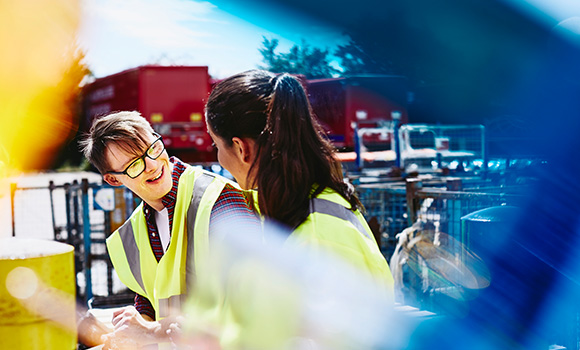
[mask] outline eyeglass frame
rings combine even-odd
[[[160,157],[166,149],[162,139],[162,136],[156,133],[153,134],[159,137],[149,145],[145,151],[143,155],[133,161],[121,172],[113,171],[109,171],[104,174],[125,175],[132,179],[134,179],[141,175],[146,169],[145,156],[153,160],[154,160]],[[144,165],[143,169],[140,173],[133,177],[127,173],[127,170],[140,160],[142,160]],[[163,149],[156,158],[152,158],[148,153],[152,146],[156,144],[160,140],[163,147]]]

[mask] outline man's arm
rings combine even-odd
[[[259,217],[249,206],[246,199],[241,191],[228,184],[225,186],[212,209],[210,219],[209,228],[210,236],[214,227],[224,224],[234,224],[238,227],[246,227],[249,229],[260,229],[261,225]]]
[[[155,312],[153,307],[150,301],[145,297],[138,294],[136,294],[136,296],[134,300],[134,304],[135,308],[146,320],[153,321],[155,320]]]

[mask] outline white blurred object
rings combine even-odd
[[[421,292],[426,293],[430,288],[459,301],[468,300],[469,294],[464,291],[483,289],[489,286],[491,277],[489,271],[483,261],[460,242],[443,232],[439,231],[438,222],[432,223],[432,228],[419,219],[412,226],[405,229],[400,233],[396,235],[398,242],[389,264],[394,280],[395,301],[403,303],[408,302],[405,298],[406,291],[414,287],[405,285],[404,280],[404,266],[408,266],[409,270],[405,273],[414,273],[421,281]]]
[[[287,239],[288,233],[278,227],[266,225],[263,233],[242,231],[238,228],[225,225],[213,238],[212,253],[204,273],[199,276],[191,299],[188,316],[188,331],[190,335],[194,333],[214,332],[225,348],[270,349],[399,349],[405,347],[414,328],[422,318],[400,308],[395,311],[393,302],[382,289],[365,276],[339,258],[328,253],[295,247]],[[215,305],[226,305],[216,313]]]

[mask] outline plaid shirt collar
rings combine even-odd
[[[173,182],[171,190],[162,198],[162,202],[165,208],[171,211],[175,207],[178,184],[180,177],[184,171],[187,165],[181,161],[176,157],[170,157],[170,161],[173,165],[172,178],[172,182]],[[144,203],[145,214],[148,220],[152,214],[154,209],[146,203]]]

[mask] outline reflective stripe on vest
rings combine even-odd
[[[194,231],[198,210],[203,196],[210,185],[215,178],[214,174],[203,172],[195,180],[190,204],[187,213],[187,240],[186,263],[186,281],[188,288],[195,277],[194,242],[195,238]],[[140,252],[135,239],[134,229],[130,219],[118,229],[119,233],[127,261],[134,278],[143,291],[147,290],[143,281],[141,266]],[[172,310],[179,309],[184,303],[186,295],[174,295],[167,298],[158,298],[159,311],[157,309],[157,316],[163,318],[169,316]],[[155,305],[151,299],[154,296],[144,295]]]
[[[187,215],[187,241],[188,245],[186,263],[186,286],[190,287],[195,278],[194,242],[194,228],[196,220],[198,208],[205,192],[215,177],[208,173],[203,173],[195,180],[194,189],[190,206]],[[194,210],[191,208],[197,208]]]
[[[119,232],[128,263],[128,264],[135,279],[143,291],[146,291],[142,276],[141,271],[141,267],[139,250],[136,242],[132,225],[130,221],[128,221],[119,228]]]
[[[182,306],[186,303],[187,296],[182,294],[183,295],[174,295],[168,298],[159,299],[159,318],[165,318],[171,315],[177,315],[182,314]]]
[[[368,238],[373,239],[365,229],[363,225],[355,214],[355,213],[343,206],[339,204],[329,200],[318,198],[313,198],[310,202],[310,213],[318,213],[330,215],[335,217],[349,222],[354,225],[356,229]]]
[[[198,210],[201,200],[207,189],[216,176],[203,172],[195,181],[191,202],[187,214],[187,234],[186,271],[186,284],[189,289],[195,277],[195,270],[194,247],[195,246],[194,229]],[[181,310],[181,306],[185,304],[186,296],[184,295],[174,295],[167,298],[161,298],[158,300],[159,304],[159,317],[164,318],[179,313],[175,312]]]

